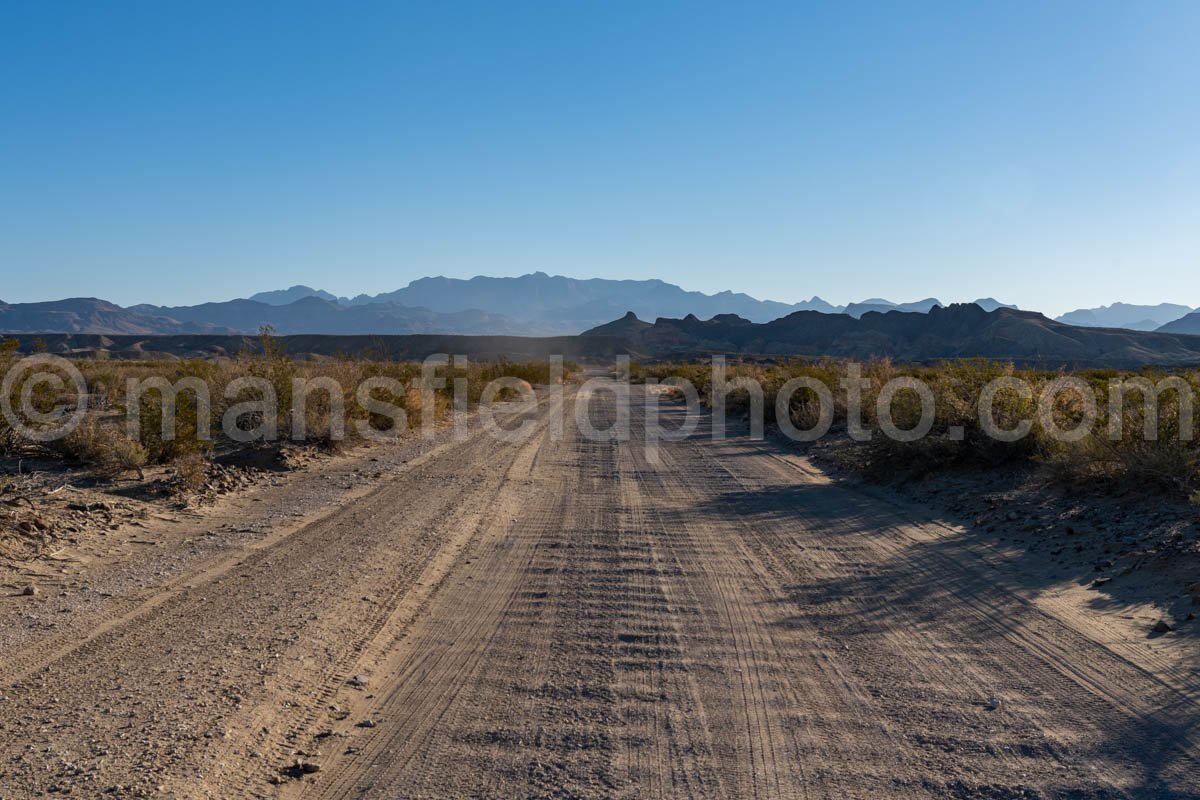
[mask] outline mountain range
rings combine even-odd
[[[62,332],[112,334],[252,333],[267,325],[280,334],[368,334],[573,335],[629,312],[648,318],[734,314],[754,322],[768,322],[801,310],[858,317],[872,311],[927,311],[942,304],[935,297],[907,304],[877,298],[838,307],[817,297],[798,303],[776,302],[727,291],[711,295],[687,290],[660,280],[575,279],[538,272],[514,278],[476,277],[468,280],[437,277],[419,279],[396,291],[370,296],[342,297],[303,285],[255,294],[248,298],[186,306],[135,305],[125,308],[97,298],[79,298],[41,303],[0,304],[0,330],[11,332]],[[988,311],[1002,305],[987,297],[977,302]]]
[[[660,280],[577,279],[537,272],[521,276],[500,278],[479,276],[469,279],[431,277],[415,280],[402,289],[382,294],[337,298],[341,305],[398,304],[444,312],[472,308],[503,314],[537,326],[554,328],[556,333],[575,332],[611,319],[629,310],[644,317],[699,315],[706,318],[720,314],[736,314],[756,322],[767,322],[797,311],[809,310],[830,314],[844,313],[857,317],[869,311],[925,311],[943,304],[934,297],[906,304],[875,298],[843,306],[832,304],[817,296],[795,304],[760,299],[726,290],[712,295],[688,290]],[[251,296],[251,300],[274,304],[286,303],[307,295],[333,299],[330,293],[304,286],[294,286],[286,290],[266,292]],[[1005,305],[991,298],[974,301],[988,311]]]
[[[693,315],[680,319],[661,318],[650,324],[632,314],[585,332],[582,337],[619,341],[629,353],[650,358],[692,356],[720,353],[778,356],[839,357],[861,359],[884,356],[902,361],[924,362],[955,358],[984,358],[1050,367],[1074,366],[1136,367],[1146,365],[1188,366],[1200,364],[1200,337],[1180,334],[1077,327],[1052,320],[1040,314],[1003,307],[989,312],[974,303],[932,307],[927,313],[865,313],[859,318],[802,311],[761,325],[735,315],[720,315],[704,321]]]
[[[928,362],[957,358],[988,358],[1053,369],[1071,367],[1137,368],[1146,365],[1188,367],[1200,365],[1200,336],[1070,326],[1039,314],[1006,308],[987,311],[974,303],[932,307],[929,312],[868,312],[859,317],[802,310],[766,323],[759,323],[728,313],[704,321],[693,315],[645,322],[632,313],[578,335],[555,337],[435,335],[295,335],[279,337],[282,348],[292,356],[320,358],[347,355],[417,359],[436,353],[461,353],[477,359],[503,357],[519,359],[559,354],[572,360],[609,362],[622,353],[638,359],[701,357],[722,353],[737,357],[784,356],[867,359],[881,356],[909,362]],[[16,335],[21,352],[43,347],[56,354],[112,358],[148,358],[228,356],[261,348],[257,337],[245,334],[166,335],[30,334]]]
[[[255,333],[266,325],[280,334],[383,335],[446,334],[549,336],[575,335],[631,312],[641,319],[708,319],[729,315],[762,325],[802,311],[858,319],[872,313],[929,313],[944,306],[936,297],[903,303],[875,297],[840,307],[815,296],[798,304],[765,300],[729,291],[712,294],[686,290],[660,280],[577,279],[537,272],[517,277],[421,278],[396,291],[345,298],[303,285],[255,294],[248,298],[186,306],[135,305],[125,308],[97,298],[78,298],[47,302],[0,305],[0,331],[151,335]],[[1187,305],[1144,306],[1115,303],[1110,306],[1072,311],[1056,320],[1073,326],[1200,333],[1200,320]],[[981,310],[1016,309],[990,297],[974,301]]]

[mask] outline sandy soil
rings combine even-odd
[[[261,487],[197,518],[141,531],[142,545],[93,563],[72,563],[56,585],[33,596],[0,596],[0,796],[305,797],[427,798],[496,797],[1021,798],[1200,797],[1200,748],[1196,637],[1190,628],[1148,639],[1144,615],[1167,614],[1144,599],[1135,614],[1094,602],[1108,587],[1093,590],[982,528],[957,524],[939,505],[831,479],[809,460],[770,442],[708,441],[706,428],[647,457],[635,402],[632,441],[590,441],[579,435],[575,411],[581,405],[600,428],[614,416],[610,395],[566,393],[564,436],[554,437],[552,396],[532,415],[540,434],[520,444],[483,437],[396,446]]]

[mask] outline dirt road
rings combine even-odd
[[[392,798],[531,797],[897,798],[1200,797],[1200,684],[1194,664],[1103,641],[1082,609],[1038,602],[1036,587],[1016,586],[930,515],[833,482],[802,459],[764,441],[710,441],[704,423],[685,441],[662,443],[656,459],[645,449],[640,394],[635,399],[628,441],[597,441],[581,435],[576,410],[601,429],[617,418],[610,392],[569,391],[528,415],[538,432],[525,442],[505,443],[484,435],[449,442],[400,464],[375,489],[302,525],[196,558],[186,571],[122,599],[78,632],[29,634],[0,658],[0,797],[85,796]]]

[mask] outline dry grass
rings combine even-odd
[[[86,416],[78,427],[62,439],[51,444],[52,448],[71,460],[92,466],[106,474],[117,476],[130,472],[136,472],[140,474],[148,459],[146,448],[128,437],[116,423],[102,421],[94,416]]]
[[[542,385],[552,380],[549,362],[485,362],[436,368],[434,375],[443,385],[425,392],[418,387],[423,368],[420,363],[346,358],[310,360],[290,359],[269,335],[263,337],[263,353],[219,360],[125,361],[82,359],[73,362],[87,380],[89,411],[82,424],[71,434],[40,449],[115,476],[151,464],[172,465],[176,483],[185,489],[199,479],[199,464],[207,463],[215,452],[240,448],[249,445],[222,432],[222,421],[230,414],[240,432],[333,450],[360,442],[368,434],[394,435],[427,423],[437,423],[449,414],[456,388],[470,405],[478,402],[487,382],[504,376]],[[78,399],[71,393],[38,386],[32,396],[34,407],[43,412],[61,406],[74,407]],[[9,428],[0,415],[0,450],[8,453],[39,448]],[[159,380],[179,389],[173,396],[175,426],[164,424],[173,397],[152,384],[134,394],[129,393],[130,381],[141,383]],[[0,354],[0,371],[6,370],[18,356],[7,349]],[[277,427],[273,437],[261,427],[273,409]],[[210,400],[207,411],[198,399],[199,388]],[[296,380],[311,388],[296,397]],[[133,439],[126,432],[130,420],[137,424]],[[367,381],[385,384],[362,390]],[[11,400],[20,401],[17,388]]]
[[[1200,445],[1195,435],[1187,436],[1186,409],[1180,398],[1188,391],[1200,396],[1200,374],[1183,372],[1090,370],[1063,372],[1021,369],[1009,364],[977,360],[951,361],[929,366],[900,366],[884,359],[863,364],[862,421],[871,438],[840,449],[848,465],[871,477],[916,476],[951,467],[986,467],[1007,464],[1037,464],[1056,480],[1090,482],[1117,480],[1133,482],[1200,499]],[[848,410],[842,382],[848,375],[848,362],[798,360],[771,364],[731,363],[726,379],[751,378],[763,387],[766,423],[775,423],[776,394],[787,381],[799,377],[817,378],[831,389],[835,401],[832,434],[846,439]],[[916,378],[931,389],[937,410],[929,434],[914,442],[898,442],[881,434],[877,401],[886,382],[901,377]],[[1058,394],[1047,421],[1038,416],[1038,398],[1055,381],[1065,377],[1081,380],[1096,403],[1096,421],[1087,437],[1069,442],[1054,436],[1045,421],[1069,430],[1084,419],[1088,399],[1071,389]],[[999,428],[1010,431],[1023,421],[1031,422],[1029,434],[1011,443],[990,437],[980,423],[979,401],[985,387],[998,378],[1016,378],[1032,387],[1031,399],[1007,389],[994,395],[993,416]],[[634,364],[630,376],[636,381],[682,377],[697,386],[703,403],[711,405],[713,394],[711,365],[704,363]],[[1147,410],[1140,392],[1128,391],[1122,401],[1110,406],[1113,382],[1168,382],[1156,401],[1157,424],[1147,424]],[[794,426],[805,431],[815,426],[821,409],[814,393],[802,388],[792,396],[787,412]],[[902,431],[914,428],[921,418],[921,404],[915,392],[905,389],[896,393],[891,407],[894,422]],[[730,420],[750,413],[750,394],[736,389],[726,400]]]

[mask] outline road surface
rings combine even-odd
[[[924,514],[838,483],[771,442],[709,440],[707,425],[650,455],[645,447],[641,390],[636,386],[628,441],[581,436],[576,410],[600,429],[617,419],[611,392],[572,389],[525,415],[537,432],[523,442],[500,442],[485,434],[446,443],[408,462],[374,490],[293,531],[197,565],[194,572],[128,599],[82,637],[48,636],[0,657],[0,798],[39,797],[54,791],[82,796],[385,798],[1019,798],[1200,797],[1200,744],[1195,673],[1167,674],[1098,641],[1070,614],[1054,615],[996,579],[990,567]]]

